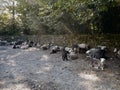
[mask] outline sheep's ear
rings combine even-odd
[[[104,58],[100,58],[100,61],[103,62],[107,59]]]
[[[115,47],[113,52],[117,52],[117,47],[116,49]]]
[[[89,54],[90,52],[90,50],[86,51],[86,54]]]

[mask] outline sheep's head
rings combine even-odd
[[[92,51],[88,50],[87,49],[86,54],[88,54]]]
[[[113,52],[115,53],[119,50],[117,48],[114,48]]]
[[[104,63],[106,59],[104,58],[100,58],[100,62],[103,63]]]

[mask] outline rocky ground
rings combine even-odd
[[[15,49],[10,48],[12,47],[0,47],[0,90],[120,90],[120,65],[116,59],[106,61],[107,68],[103,71],[99,70],[96,70],[90,67],[90,62],[86,57],[85,55],[79,55],[79,59],[70,61],[62,61],[60,53],[49,55],[50,51],[45,51],[34,48],[30,48],[25,50]]]

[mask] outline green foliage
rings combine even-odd
[[[1,37],[3,35],[13,35],[20,34],[21,30],[21,28],[16,22],[13,26],[13,24],[2,24],[1,28],[0,29],[0,33]]]
[[[91,29],[91,33],[100,33],[104,32],[109,33],[113,31],[110,31],[116,29],[116,27],[117,26],[109,27],[112,29],[107,28],[110,26],[107,25],[111,25],[113,21],[118,25],[119,21],[115,21],[115,20],[119,20],[120,16],[118,7],[119,7],[118,3],[114,0],[57,0],[57,2],[52,5],[53,13],[52,13],[54,18],[55,16],[58,23],[59,20],[62,20],[66,25],[66,23],[70,25],[68,26],[73,29],[75,31],[80,30],[81,24],[86,24],[90,27],[88,28]],[[115,10],[115,11],[113,10],[114,8]],[[114,19],[114,20],[112,19],[113,17]],[[104,26],[103,24],[104,21]],[[112,13],[112,17],[111,15]],[[108,20],[109,18],[109,22]],[[118,26],[117,28],[118,30]],[[116,31],[118,32],[120,31]]]
[[[73,34],[80,33],[92,33],[90,34],[99,33],[120,33],[119,28],[120,30],[120,23],[119,25],[120,19],[120,14],[119,9],[120,11],[120,6],[116,0],[6,0],[2,0],[1,3],[6,3],[5,6],[2,6],[1,9],[3,12],[1,15],[0,18],[0,31],[4,30],[3,29],[3,28],[8,31],[11,31],[11,28],[14,32],[16,30],[21,32],[26,35],[37,34],[38,32],[42,34],[58,34],[75,33]],[[7,11],[7,13],[6,13],[3,11]],[[8,29],[6,28],[9,27]],[[11,23],[10,21],[11,19]]]

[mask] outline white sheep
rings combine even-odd
[[[45,44],[40,47],[44,50],[47,50],[48,49],[48,45],[46,44]]]
[[[106,59],[104,58],[97,59],[93,58],[92,63],[92,65],[94,68],[104,70],[105,66],[104,68],[105,64]]]
[[[24,49],[28,49],[30,47],[27,45],[23,45],[19,48]]]
[[[120,58],[120,49],[114,48],[114,51],[112,52],[114,52],[116,57],[119,58]]]
[[[84,53],[89,49],[89,45],[87,44],[81,43],[83,44],[78,44],[79,52],[80,54],[81,52]]]
[[[73,60],[78,59],[78,54],[74,53],[76,52],[71,51],[68,55],[68,59],[69,59]]]

